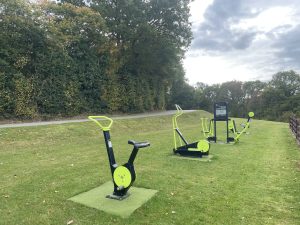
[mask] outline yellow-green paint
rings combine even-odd
[[[110,118],[106,116],[90,116],[87,118],[93,121],[104,131],[109,131],[113,123],[113,120]],[[98,119],[106,120],[110,121],[109,122],[108,126],[104,126],[103,123],[102,125]]]
[[[197,148],[202,152],[207,152],[209,150],[210,146],[208,141],[204,140],[200,140],[197,145]]]
[[[207,138],[213,136],[214,136],[214,125],[212,120],[210,120],[209,124],[209,128],[208,125],[208,119],[210,118],[199,118],[201,119],[202,131],[205,138]]]
[[[200,140],[197,144],[197,148],[188,148],[189,151],[197,151],[204,152],[202,153],[208,152],[209,148],[210,148],[209,143],[208,141],[204,140]]]
[[[179,105],[175,105],[175,106],[177,110],[176,114],[172,117],[173,133],[174,147],[176,150],[177,146],[176,129],[178,128],[177,119],[177,117],[181,116],[183,113],[183,111]],[[178,138],[179,142],[180,142],[180,146],[182,146],[182,142],[180,138]]]
[[[205,138],[209,138],[208,137],[210,133],[210,129],[209,131],[207,125],[208,118],[199,118],[201,119],[202,131]]]
[[[236,135],[234,139],[236,143],[237,142],[238,142],[241,135],[246,132],[247,128],[248,129],[250,125],[250,120],[248,120],[245,126],[241,132],[237,133],[235,133]],[[254,112],[249,112],[248,114],[249,118],[255,117],[254,116]]]
[[[200,151],[200,149],[196,148],[188,148],[188,151]]]
[[[127,188],[130,184],[132,179],[130,171],[125,167],[124,166],[120,166],[116,168],[113,174],[113,177],[114,181],[118,187],[124,186],[122,187]]]
[[[237,135],[237,132],[234,125],[234,120],[232,119],[228,121],[228,129],[231,130],[232,130],[233,134],[236,135]]]
[[[250,122],[247,122],[243,130],[238,134],[236,136],[234,139],[235,139],[235,142],[238,142],[241,135],[249,128],[250,124]]]
[[[210,120],[210,125],[209,136],[214,136],[214,131],[215,133],[214,128],[214,124],[213,120]]]

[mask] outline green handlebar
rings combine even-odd
[[[179,105],[175,104],[175,106],[177,110],[176,117],[182,115],[183,113],[183,111]]]
[[[175,106],[177,110],[178,111],[182,111],[181,107],[179,105],[175,104]]]
[[[104,116],[88,116],[88,120],[89,119],[93,121],[98,125],[100,126],[100,127],[103,131],[107,131],[110,130],[111,127],[113,123],[113,120],[111,118]],[[100,123],[99,120],[96,119],[108,120],[110,122],[108,126],[105,126]]]

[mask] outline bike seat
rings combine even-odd
[[[142,148],[150,146],[150,143],[148,142],[137,142],[133,140],[128,140],[128,144],[130,144],[134,146],[136,148]]]

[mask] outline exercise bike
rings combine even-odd
[[[89,116],[88,118],[96,123],[100,127],[103,132],[105,142],[109,161],[114,187],[114,192],[110,195],[105,196],[111,199],[122,200],[128,197],[129,195],[128,191],[136,179],[136,175],[133,163],[140,148],[144,148],[150,146],[150,142],[136,142],[132,140],[128,140],[128,144],[133,145],[133,149],[127,163],[122,165],[118,165],[115,160],[110,134],[110,129],[114,121],[110,118],[105,116]],[[103,126],[98,119],[103,120],[109,120],[109,126]]]
[[[204,140],[196,141],[198,142],[188,143],[187,141],[183,136],[179,129],[177,121],[177,118],[183,114],[183,111],[179,105],[175,105],[175,106],[177,110],[176,114],[172,117],[173,132],[174,142],[174,146],[173,150],[174,154],[178,154],[182,156],[193,157],[197,157],[201,158],[202,156],[207,155],[209,154],[210,144],[208,141]],[[177,146],[177,145],[178,140],[181,146]]]

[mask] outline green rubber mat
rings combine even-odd
[[[80,194],[70,198],[71,201],[82,204],[86,206],[100,210],[110,214],[116,215],[125,218],[130,216],[134,211],[140,207],[154,196],[157,192],[157,190],[147,189],[143,188],[131,187],[129,190],[130,196],[122,201],[111,199],[106,198],[107,195],[112,194],[113,190],[113,184],[111,181],[105,183],[102,185],[89,191]]]
[[[208,162],[212,161],[213,155],[203,156],[201,157],[203,158],[191,157],[176,155],[171,155],[171,158],[177,159],[190,160],[198,161],[203,162]]]

